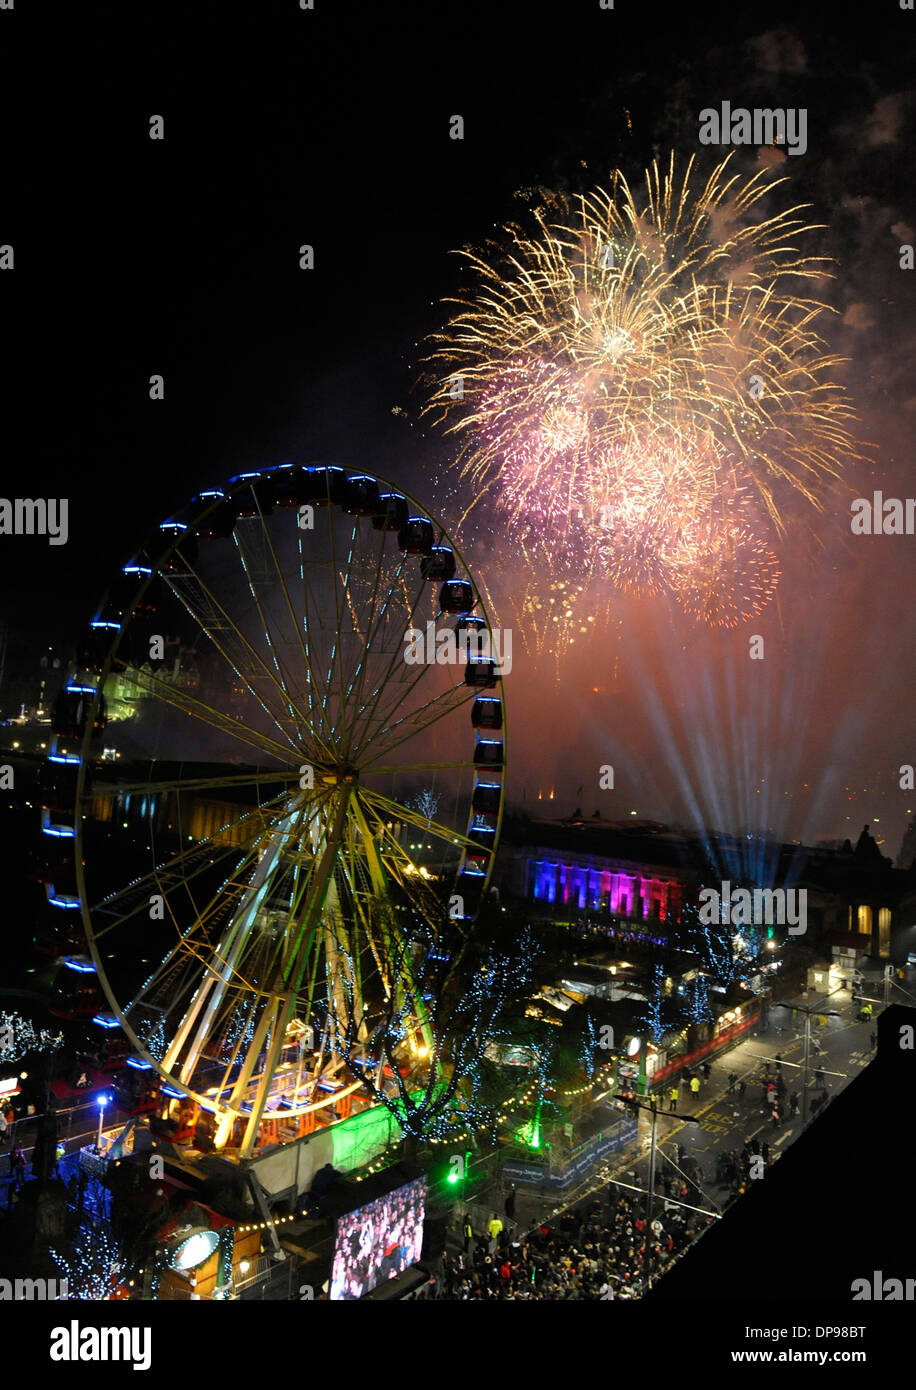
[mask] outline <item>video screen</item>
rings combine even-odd
[[[425,1208],[426,1178],[421,1178],[341,1217],[338,1222],[330,1288],[330,1300],[355,1300],[367,1294],[380,1283],[397,1276],[420,1258]]]

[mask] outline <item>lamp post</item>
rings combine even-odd
[[[656,1156],[657,1098],[653,1096],[651,1102],[651,1131],[649,1168],[644,1249],[644,1277],[645,1291],[648,1292],[650,1287],[650,1272],[649,1253],[652,1230],[653,1203],[655,1186]]]
[[[628,1099],[623,1102],[625,1106],[637,1112],[648,1109],[652,1114],[648,1182],[647,1186],[646,1221],[643,1243],[643,1264],[645,1293],[649,1291],[651,1281],[650,1276],[649,1251],[651,1238],[656,1166],[656,1139],[658,1112],[658,1098],[654,1095],[648,1100]],[[684,1123],[701,1123],[697,1117],[670,1114],[670,1119]]]
[[[817,1014],[826,1017],[843,1017],[838,1011],[827,1011],[817,1004],[807,1006],[779,1003],[773,1007],[789,1008],[793,1013],[802,1012],[805,1016],[802,1107],[802,1128],[806,1126],[808,1115],[808,1079],[810,1048],[810,1019],[812,1014]],[[824,996],[824,1000],[839,991],[839,987]]]
[[[96,1147],[98,1153],[101,1157],[102,1147],[101,1149],[104,1113],[108,1100],[107,1096],[103,1094],[98,1100],[99,1110],[99,1118]]]

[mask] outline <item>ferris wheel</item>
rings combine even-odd
[[[120,573],[96,616],[54,711],[44,830],[59,834],[59,867],[48,900],[81,916],[92,964],[137,1065],[158,1072],[164,1093],[211,1115],[214,1147],[246,1158],[278,1112],[307,1132],[347,1095],[369,1104],[363,1083],[347,1066],[355,1050],[370,1064],[376,1016],[397,1017],[405,1063],[419,1068],[436,1044],[424,994],[446,938],[468,930],[488,886],[502,817],[505,752],[502,673],[477,587],[445,531],[412,498],[376,477],[335,467],[286,465],[236,476],[168,520]]]

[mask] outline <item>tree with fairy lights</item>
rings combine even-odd
[[[602,1058],[602,1042],[599,1030],[590,1012],[586,1017],[580,1040],[579,1056],[586,1078],[590,1081],[594,1080],[601,1062],[606,1060],[607,1054],[606,1049]]]
[[[67,1253],[51,1248],[52,1257],[66,1279],[69,1297],[82,1301],[105,1301],[112,1298],[117,1287],[136,1274],[120,1242],[115,1239],[106,1223],[87,1216],[83,1219],[70,1241]]]
[[[220,1059],[227,1064],[237,1055],[241,1042],[250,1043],[253,1038],[257,1014],[256,1001],[253,997],[244,1000],[238,1010],[230,1019],[219,1044]]]
[[[372,978],[364,961],[354,961],[343,931],[338,946],[340,963],[335,990],[330,992],[326,1027],[332,1046],[378,1104],[384,1105],[398,1121],[408,1156],[414,1156],[422,1141],[457,1139],[495,1123],[495,1106],[483,1100],[484,1062],[487,1046],[500,1038],[507,1004],[530,988],[535,953],[527,930],[505,947],[491,945],[481,951],[457,922],[447,922],[439,932],[413,932],[401,922],[399,931],[379,931]],[[380,912],[391,906],[376,902],[375,909]]]
[[[697,1024],[710,1021],[715,1017],[709,1001],[709,988],[707,976],[703,971],[697,971],[694,980],[689,982],[686,993],[685,1008],[686,1013],[691,1022]]]
[[[425,788],[411,797],[407,804],[417,810],[426,817],[428,826],[437,812],[441,797],[430,788]]]
[[[681,938],[683,946],[697,957],[700,971],[706,979],[726,992],[735,984],[742,981],[749,984],[761,967],[765,941],[759,927],[752,922],[703,921],[698,904],[688,904],[682,909]]]
[[[651,985],[643,1014],[638,1019],[639,1026],[644,1029],[650,1039],[656,1044],[660,1042],[668,1027],[665,1004],[664,991],[665,970],[659,962],[653,966]]]
[[[63,1046],[63,1035],[59,1033],[55,1034],[46,1029],[36,1029],[30,1021],[13,1012],[3,1011],[0,1015],[0,1062],[11,1063],[21,1059],[31,1052],[54,1052]]]
[[[147,1050],[152,1056],[161,1061],[165,1054],[166,1047],[165,1026],[164,1018],[161,1014],[154,1017],[150,1017],[142,1021],[142,1025],[138,1029],[138,1036]]]

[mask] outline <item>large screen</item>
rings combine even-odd
[[[380,1283],[401,1273],[420,1258],[425,1208],[426,1178],[420,1178],[340,1218],[338,1222],[330,1288],[330,1300],[353,1300],[366,1295]]]

